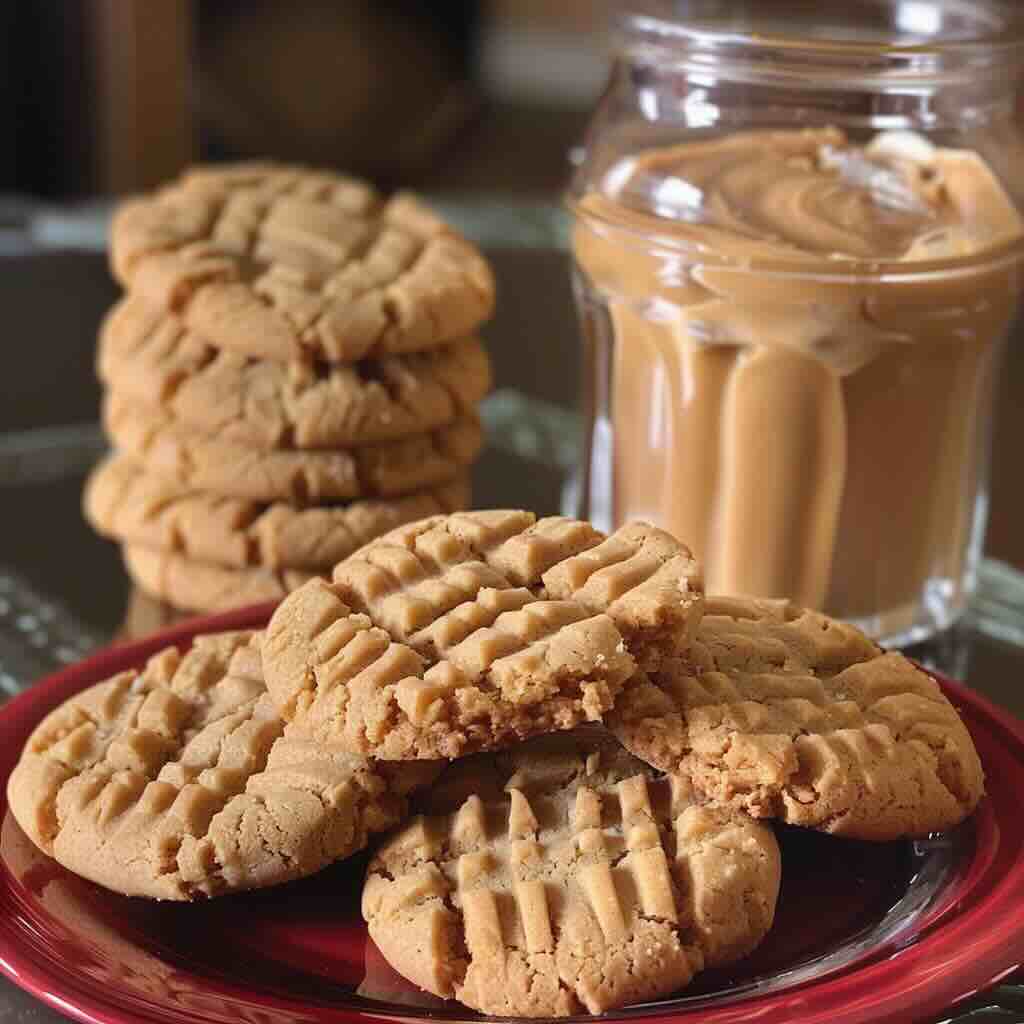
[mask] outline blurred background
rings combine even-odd
[[[604,4],[586,0],[445,0],[133,0],[16,0],[3,4],[2,117],[5,138],[13,141],[0,185],[5,190],[55,198],[115,194],[154,186],[194,160],[264,156],[343,167],[387,185],[555,192],[564,182],[566,155],[605,79]]]

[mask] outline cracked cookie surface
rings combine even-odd
[[[300,728],[283,724],[267,695],[261,672],[257,640],[251,632],[200,636],[187,654],[165,648],[138,671],[127,671],[83,691],[47,715],[31,735],[8,784],[8,801],[17,822],[35,844],[65,867],[116,892],[161,899],[186,900],[276,884],[312,873],[364,847],[370,833],[392,827],[404,817],[408,791],[434,778],[438,767],[425,763],[399,773],[313,740]]]
[[[771,928],[781,875],[779,850],[772,830],[740,813],[697,805],[683,778],[663,776],[630,755],[597,729],[535,739],[506,752],[469,758],[451,766],[424,800],[427,811],[385,841],[368,867],[362,907],[372,938],[393,968],[425,990],[491,1015],[536,1017],[596,1013],[668,995],[684,987],[700,969],[729,963],[749,953]]]
[[[466,338],[426,352],[384,356],[344,365],[318,363],[310,358],[281,364],[214,347],[185,327],[183,320],[129,295],[108,315],[100,334],[98,368],[101,379],[121,393],[166,408],[176,420],[201,432],[257,448],[335,448],[419,435],[469,415],[491,387],[491,369],[485,349],[477,338]]]
[[[134,460],[145,464],[149,472],[161,476],[182,488],[263,502],[286,501],[300,505],[359,498],[403,496],[433,486],[448,483],[463,475],[483,446],[483,433],[478,419],[468,417],[424,435],[333,451],[316,451],[293,449],[261,450],[216,436],[202,434],[178,422],[168,411],[109,390],[103,402],[103,424],[115,446]]]
[[[105,460],[89,477],[82,500],[86,517],[99,533],[117,540],[177,554],[190,561],[236,569],[326,571],[373,538],[400,525],[433,514],[466,508],[471,497],[468,481],[461,479],[416,495],[385,500],[364,500],[342,505],[302,507],[283,502],[263,503],[182,489],[126,457],[115,455]]]
[[[176,182],[148,196],[127,201],[116,211],[111,230],[111,265],[118,282],[150,304],[181,315],[189,327],[213,345],[257,357],[286,360],[308,356],[345,363],[373,355],[428,349],[467,335],[490,316],[494,303],[494,276],[479,251],[411,195],[400,193],[385,201],[369,184],[333,173],[280,165],[251,163],[192,169]]]
[[[649,677],[638,676],[625,688],[607,724],[635,755],[663,770],[682,773],[705,800],[848,837],[877,840],[922,836],[954,826],[973,811],[985,789],[979,757],[964,723],[932,677],[901,655],[882,651],[855,628],[783,601],[708,597],[699,631],[688,653]]]
[[[602,719],[638,663],[655,666],[686,643],[699,618],[702,599],[700,573],[689,551],[665,533],[643,524],[629,524],[608,538],[585,522],[557,517],[538,520],[529,512],[500,510],[433,517],[397,529],[370,543],[335,568],[332,583],[316,579],[291,594],[277,609],[267,629],[263,654],[268,687],[286,718],[305,721],[316,734],[345,743],[356,752],[388,759],[455,757],[477,750],[494,749],[525,737]]]

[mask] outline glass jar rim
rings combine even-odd
[[[1024,4],[1015,0],[848,0],[843,6],[844,15],[857,11],[890,9],[904,24],[888,38],[869,39],[857,37],[848,29],[834,35],[820,30],[800,33],[798,24],[781,26],[777,5],[766,11],[764,1],[706,0],[632,0],[617,17],[619,30],[629,44],[639,41],[660,46],[711,49],[745,46],[769,48],[778,53],[794,52],[838,59],[874,58],[893,62],[904,58],[915,63],[927,58],[986,56],[1005,59],[1024,49]],[[971,18],[977,26],[976,30],[942,34],[943,14],[950,12]],[[820,0],[815,6],[805,0],[795,0],[789,10],[802,8],[820,24]]]

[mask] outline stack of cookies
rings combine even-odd
[[[32,735],[8,786],[12,812],[35,844],[72,870],[121,893],[171,899],[197,899],[307,876],[367,846],[375,833],[394,828],[368,860],[361,901],[370,936],[389,965],[413,986],[488,1014],[539,1017],[603,1011],[674,994],[705,968],[732,964],[752,951],[772,929],[783,862],[770,819],[860,840],[897,840],[949,829],[972,812],[983,794],[983,773],[968,731],[932,677],[899,654],[885,654],[855,629],[782,601],[703,597],[699,568],[684,544],[640,522],[606,536],[584,522],[496,510],[432,517],[381,536],[281,602],[264,633],[201,637],[190,652],[163,651],[144,668],[95,686],[51,713]]]
[[[205,612],[276,598],[332,566],[370,539],[404,522],[469,506],[469,470],[483,443],[476,407],[492,383],[489,359],[476,331],[495,303],[492,273],[479,251],[408,194],[385,199],[365,183],[330,173],[278,166],[246,164],[190,171],[171,186],[123,205],[113,221],[111,263],[127,293],[102,325],[97,366],[105,387],[104,426],[117,452],[94,473],[85,493],[85,513],[98,531],[122,543],[128,571],[142,590],[180,609]]]

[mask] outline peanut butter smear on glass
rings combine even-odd
[[[606,403],[595,426],[592,472],[610,473],[611,520],[649,519],[676,534],[704,558],[708,591],[786,597],[841,617],[866,620],[917,604],[928,586],[960,586],[984,472],[987,416],[999,350],[1015,315],[1020,291],[1021,216],[986,163],[973,152],[939,148],[909,132],[877,135],[867,146],[852,145],[838,129],[746,133],[641,152],[614,164],[576,201],[573,246],[587,328],[610,353]]]

